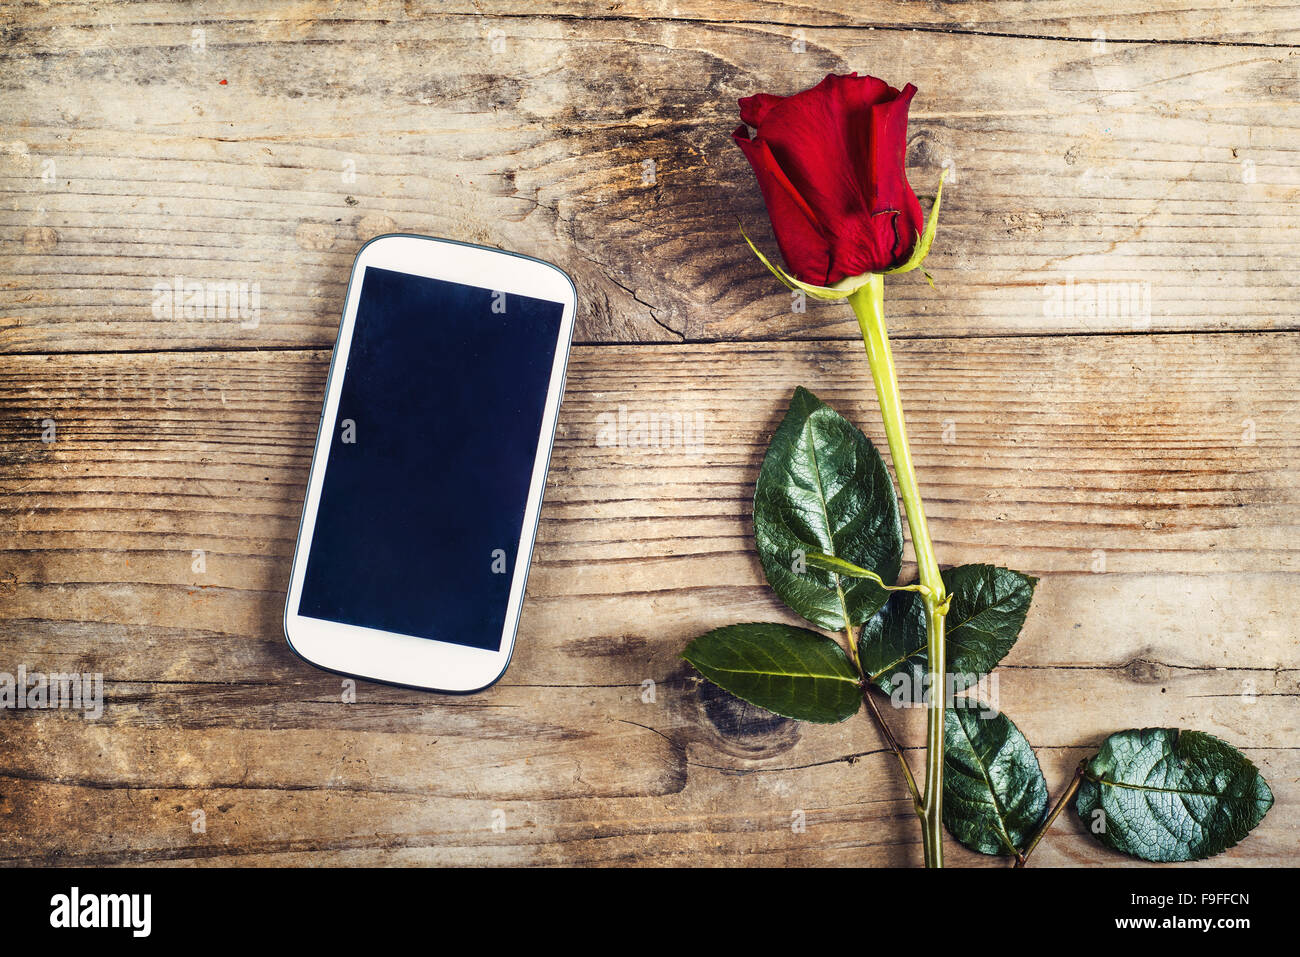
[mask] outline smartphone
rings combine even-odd
[[[563,389],[576,306],[576,287],[561,269],[537,259],[464,243],[412,235],[385,235],[364,244],[353,266],[329,373],[286,600],[284,631],[292,651],[314,666],[353,677],[434,691],[466,693],[487,688],[503,675],[512,657]]]

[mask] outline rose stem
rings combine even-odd
[[[942,867],[942,791],[944,723],[946,700],[944,626],[946,593],[935,556],[915,476],[898,389],[896,373],[884,318],[883,306],[884,276],[876,273],[861,289],[847,297],[860,325],[902,500],[904,505],[921,582],[931,590],[923,599],[926,614],[928,667],[926,775],[920,813],[925,863],[928,867]]]
[[[1015,867],[1023,867],[1030,855],[1050,828],[1063,809],[1078,790],[1087,766],[1086,758],[1077,768],[1071,781],[1051,812],[1023,852],[1018,855]]]

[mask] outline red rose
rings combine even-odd
[[[756,130],[751,138],[744,124],[732,134],[755,171],[781,251],[794,277],[808,283],[827,286],[851,276],[882,272],[905,262],[913,251],[923,226],[922,209],[906,178],[904,163],[908,106],[917,89],[909,83],[900,92],[875,77],[828,75],[815,87],[786,98],[762,93],[739,100],[741,120]]]

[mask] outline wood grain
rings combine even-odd
[[[544,5],[548,15],[584,18],[699,20],[710,22],[753,22],[792,26],[865,26],[873,29],[946,32],[953,34],[985,33],[1073,40],[1091,43],[1100,38],[1113,42],[1163,41],[1185,45],[1211,43],[1242,45],[1295,45],[1300,35],[1293,8],[1285,4],[1253,3],[1246,7],[1231,0],[1158,0],[1139,9],[1068,0],[1035,0],[1031,3],[998,0],[978,3],[918,4],[902,0],[821,0],[814,4],[794,0],[621,0],[616,4],[595,0],[553,0]],[[471,0],[457,3],[444,0],[410,0],[404,9],[411,15],[443,14],[518,15],[518,5],[508,0]]]
[[[917,864],[921,854],[894,764],[865,718],[830,727],[798,725],[739,704],[693,681],[677,654],[693,634],[733,620],[792,620],[766,588],[750,546],[748,502],[763,449],[795,384],[806,384],[881,441],[859,345],[794,343],[582,347],[575,351],[516,659],[501,685],[466,699],[360,684],[355,704],[341,701],[341,682],[294,659],[279,634],[283,595],[328,355],[297,351],[0,357],[0,663],[105,673],[106,711],[97,722],[64,712],[6,713],[0,721],[0,863],[368,863]],[[1284,618],[1298,561],[1300,443],[1291,425],[1300,334],[1273,333],[912,340],[897,345],[917,461],[941,561],[1005,563],[1043,577],[1024,635],[998,674],[997,699],[1035,745],[1054,789],[1088,749],[1121,726],[1195,726],[1242,746],[1272,784],[1279,802],[1257,831],[1218,863],[1289,863],[1297,853],[1297,635]],[[603,442],[600,415],[657,412],[693,417],[692,439],[661,432],[656,445]],[[1130,863],[1096,845],[1069,816],[1037,852],[1043,864]],[[920,713],[891,714],[911,749],[923,742]],[[953,848],[955,864],[996,864]],[[205,811],[207,832],[191,832],[193,810]],[[193,549],[205,550],[205,573],[192,572]],[[56,441],[41,442],[45,419],[56,423]]]
[[[115,6],[81,0],[45,0],[39,5],[42,22],[53,28],[70,29],[91,26],[127,27],[142,24],[201,24],[240,22],[284,29],[304,26],[313,21],[380,22],[460,16],[478,19],[534,17],[619,21],[654,20],[719,23],[760,23],[791,26],[866,26],[874,29],[1003,34],[1094,42],[1100,34],[1112,42],[1167,42],[1180,44],[1295,45],[1300,38],[1293,7],[1285,3],[1254,2],[1246,6],[1232,0],[1154,0],[1137,9],[1071,0],[1035,0],[1034,4],[1011,0],[958,4],[918,4],[902,0],[822,0],[813,6],[796,0],[598,0],[551,0],[523,5],[514,0],[307,0],[291,6],[251,3],[246,0],[205,0],[200,9],[191,4],[142,0]],[[31,4],[6,0],[0,6],[15,22],[32,15]]]
[[[802,313],[738,240],[744,222],[772,247],[750,171],[728,137],[736,124],[735,99],[760,90],[794,92],[830,71],[871,70],[918,84],[907,158],[917,191],[931,194],[944,165],[953,171],[931,264],[940,285],[935,292],[914,275],[891,285],[890,321],[898,337],[1300,328],[1296,289],[1299,106],[1294,7],[1159,3],[1138,13],[1083,12],[1074,0],[1030,5],[831,4],[825,14],[787,3],[669,5],[645,1],[596,16],[599,4],[572,2],[522,15],[511,5],[459,5],[302,3],[285,10],[249,1],[194,8],[172,5],[21,4],[4,33],[0,186],[10,197],[0,214],[0,352],[24,354],[113,350],[323,348],[331,345],[350,261],[362,240],[395,229],[523,250],[561,264],[581,290],[580,342],[853,339],[857,330],[843,306],[812,304]],[[177,278],[258,286],[256,323],[156,311],[155,284]]]

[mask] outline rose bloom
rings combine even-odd
[[[756,174],[781,252],[792,274],[806,283],[826,286],[859,274],[883,272],[908,260],[924,224],[920,204],[906,177],[904,165],[908,108],[916,89],[910,82],[901,91],[872,76],[843,75],[828,75],[814,87],[789,97],[762,93],[739,100],[741,120],[756,131],[752,137],[744,124],[733,135]]]

